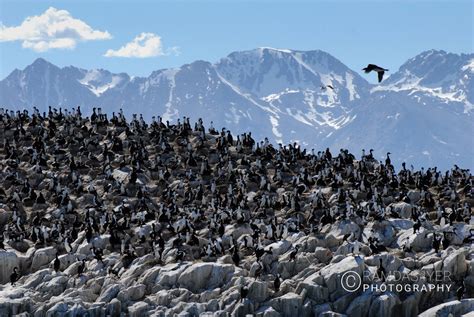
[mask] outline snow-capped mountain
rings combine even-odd
[[[280,143],[284,140],[288,141],[288,136],[305,144],[312,144],[306,141],[315,137],[315,129],[318,137],[323,137],[335,129],[341,128],[353,119],[352,111],[357,105],[361,98],[368,94],[369,85],[366,81],[335,58],[323,51],[305,51],[283,50],[268,48],[260,48],[255,50],[233,53],[219,61],[216,65],[218,72],[231,84],[243,93],[256,98],[268,107],[272,124],[272,133]],[[302,135],[301,128],[295,129],[295,123],[304,126],[312,127],[308,130],[308,135]]]
[[[382,85],[372,89],[372,92],[381,91],[390,91],[405,92],[414,98],[419,99],[426,97],[436,99],[441,103],[451,104],[450,107],[457,111],[466,112],[470,112],[474,107],[474,83],[473,79],[474,67],[474,54],[459,54],[447,53],[443,51],[430,50],[422,53],[411,59],[401,66],[398,72],[389,77]]]
[[[379,85],[371,85],[362,77],[329,54],[320,50],[308,51],[260,48],[252,50],[232,53],[214,64],[204,61],[197,61],[178,68],[153,71],[149,77],[131,77],[124,73],[114,74],[104,70],[85,70],[71,66],[60,68],[40,58],[23,70],[16,70],[0,82],[0,105],[10,109],[21,109],[35,106],[43,110],[50,106],[73,107],[79,105],[85,114],[93,107],[100,106],[108,112],[124,110],[126,114],[143,113],[145,117],[160,115],[166,120],[174,121],[186,115],[195,120],[201,116],[208,125],[212,120],[216,128],[225,127],[236,133],[250,131],[258,139],[268,138],[275,143],[299,142],[305,147],[319,149],[329,147],[335,151],[346,147],[355,153],[372,148],[381,160],[389,150],[392,154],[392,159],[398,167],[403,160],[418,166],[436,166],[446,169],[456,164],[470,168],[474,167],[474,123],[472,119],[474,108],[473,76],[474,70],[474,54],[455,54],[432,50],[420,54],[409,60]]]

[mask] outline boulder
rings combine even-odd
[[[402,264],[402,261],[397,257],[391,254],[384,253],[384,254],[365,257],[364,260],[365,263],[370,266],[374,266],[378,267],[380,263],[380,259],[382,259],[382,262],[383,266],[387,272],[387,273],[391,272],[398,271]]]
[[[287,252],[291,247],[291,243],[287,240],[280,240],[280,241],[272,243],[265,247],[266,250],[269,250],[271,246],[272,250],[272,254],[275,256],[279,256]]]
[[[464,276],[468,268],[468,264],[466,260],[466,256],[467,250],[462,248],[456,250],[452,250],[447,257],[443,260],[443,270],[450,272],[452,276],[457,277]]]
[[[19,260],[15,252],[11,251],[8,251],[0,250],[0,282],[1,284],[8,283],[10,280],[10,276],[12,273],[15,267],[19,267]]]
[[[390,222],[386,221],[380,222],[371,222],[366,226],[364,228],[364,233],[366,237],[373,236],[377,238],[379,242],[385,246],[391,245],[396,239],[396,232],[394,228]]]
[[[180,275],[178,279],[178,284],[183,287],[195,293],[199,292],[201,290],[210,289],[224,285],[230,281],[234,272],[234,265],[213,263],[195,263],[184,270]]]
[[[120,290],[120,286],[116,284],[112,285],[111,285],[101,292],[100,296],[97,298],[96,302],[102,302],[109,303],[112,299],[116,297]]]
[[[334,311],[339,312],[344,312],[357,296],[357,292],[349,292],[345,295],[341,296],[334,301],[332,306],[333,306]]]
[[[254,306],[252,302],[249,300],[247,299],[235,305],[235,307],[232,313],[232,317],[247,316],[248,314],[252,315],[254,311]]]
[[[329,249],[320,247],[316,247],[314,251],[314,253],[316,257],[320,263],[328,263],[331,259],[333,255],[331,251]]]
[[[58,252],[56,248],[52,247],[47,247],[45,248],[37,249],[33,256],[32,264],[31,265],[31,269],[33,272],[36,271],[42,267],[47,265],[51,263],[51,262],[55,257],[57,253]]]
[[[364,268],[364,264],[363,260],[359,257],[349,256],[336,263],[332,263],[325,267],[320,270],[321,274],[324,279],[324,284],[328,289],[331,296],[336,295],[334,294],[337,290],[339,295],[345,294],[346,291],[342,288],[341,282],[341,278],[344,273],[350,271],[357,273],[360,276],[362,276]]]
[[[370,308],[373,295],[369,292],[364,292],[364,293],[354,299],[349,305],[346,311],[347,316],[359,317],[363,317],[367,316]]]
[[[317,317],[321,316],[322,313],[329,311],[331,311],[332,308],[331,308],[330,304],[326,303],[325,304],[321,304],[315,305],[313,307],[313,316]]]
[[[409,190],[407,194],[408,198],[410,199],[410,203],[414,204],[418,202],[420,200],[421,196],[420,191],[416,190]]]
[[[442,317],[457,316],[461,316],[465,315],[467,316],[471,316],[474,309],[474,298],[464,299],[460,301],[456,300],[440,304],[425,311],[420,314],[419,317]]]
[[[0,226],[3,228],[9,221],[9,220],[13,213],[12,211],[6,211],[5,209],[1,208],[0,211]]]
[[[77,257],[73,254],[65,254],[58,256],[58,257],[60,261],[60,269],[61,271],[65,270],[72,264],[76,263]]]
[[[13,316],[20,313],[25,312],[31,311],[32,307],[36,304],[31,298],[23,296],[23,294],[17,294],[22,296],[21,297],[13,298],[17,296],[3,296],[3,293],[0,297],[0,316]]]
[[[58,302],[60,303],[57,303],[49,309],[48,310],[46,313],[46,317],[52,317],[61,316],[65,316],[68,311],[68,306],[67,304],[63,302]]]
[[[298,285],[296,292],[300,295],[303,290],[306,290],[306,295],[317,304],[321,304],[327,302],[329,299],[329,292],[328,288],[324,286],[324,277],[319,273],[321,272],[316,272],[309,276]]]
[[[266,317],[280,317],[281,315],[280,313],[276,311],[273,307],[267,306],[263,306],[255,312],[256,317],[257,316]]]
[[[399,299],[395,294],[391,293],[385,293],[377,297],[372,301],[369,312],[369,317],[374,317],[385,316],[389,317],[400,316],[401,308],[401,303]]]
[[[432,249],[433,234],[428,235],[425,229],[421,228],[416,234],[413,233],[413,229],[404,230],[397,238],[397,246],[403,246],[408,241],[413,251],[418,252],[426,252]]]
[[[417,316],[419,311],[418,307],[420,302],[421,294],[420,293],[416,293],[414,294],[409,296],[403,301],[402,306],[402,316]]]
[[[404,230],[408,230],[412,228],[413,226],[413,221],[409,219],[389,219],[388,222],[398,231]]]
[[[316,244],[318,246],[325,248],[331,249],[336,247],[340,245],[341,244],[341,240],[337,238],[332,234],[326,234],[328,235],[323,235],[319,237],[317,237]]]
[[[67,315],[70,316],[76,317],[82,316],[86,316],[88,311],[83,305],[79,303],[74,303],[68,310],[68,311]]]
[[[50,269],[44,269],[32,273],[29,275],[23,283],[23,287],[28,288],[36,288],[38,285],[46,280],[48,280],[52,277],[50,277],[51,273]],[[48,277],[45,276],[50,276]]]
[[[36,289],[42,293],[49,297],[53,296],[57,296],[61,294],[66,288],[67,287],[68,277],[67,277],[63,275],[52,276],[51,274],[49,281],[43,281]]]
[[[128,308],[128,312],[130,317],[139,317],[146,316],[146,313],[149,309],[150,308],[148,303],[144,302],[138,302],[133,305],[129,307]]]
[[[267,283],[256,280],[250,284],[249,289],[248,298],[257,302],[262,302],[266,300],[269,294],[268,293],[269,287]]]
[[[138,284],[128,287],[127,289],[120,291],[117,295],[117,300],[118,298],[121,302],[136,301],[137,301],[145,297],[146,287],[144,284]]]
[[[236,226],[232,225],[233,226],[226,226],[226,235],[231,235],[233,239],[237,240],[236,241],[242,236],[246,234],[249,235],[251,235],[253,231],[252,230],[249,225]]]
[[[89,244],[85,238],[79,247],[78,246],[77,253],[85,255],[87,255],[91,254],[91,250],[89,250],[93,247],[99,248],[103,250],[109,245],[110,234],[106,234],[99,236],[92,239],[90,243]]]
[[[152,286],[153,291],[158,286],[160,291],[163,288],[173,288],[178,283],[178,279],[182,272],[188,268],[187,264],[179,266],[175,264],[169,264],[163,267],[162,267],[159,273],[156,278],[155,282],[156,286]]]
[[[290,292],[280,297],[275,298],[270,301],[270,305],[284,317],[301,316],[303,301],[302,297],[300,295]]]
[[[400,202],[396,203],[393,203],[388,206],[402,218],[407,219],[411,219],[412,215],[412,209],[413,209],[412,205],[405,202]]]
[[[349,220],[343,220],[337,222],[331,227],[330,234],[334,236],[334,237],[338,237],[342,238],[344,235],[353,233],[356,237],[360,237],[361,231],[360,226],[354,222]]]
[[[143,274],[139,277],[138,282],[143,284],[147,286],[147,291],[151,292],[152,287],[157,277],[161,270],[161,267],[157,266],[149,269]]]

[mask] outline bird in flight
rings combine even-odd
[[[365,73],[369,73],[372,71],[374,71],[378,73],[378,81],[379,83],[382,81],[383,77],[385,71],[388,71],[388,69],[385,69],[374,64],[368,64],[368,66],[362,69],[363,71],[364,69]]]
[[[327,90],[325,89],[329,88],[333,90],[334,90],[334,87],[331,85],[321,85],[321,90]]]

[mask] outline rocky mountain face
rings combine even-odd
[[[424,52],[409,60],[379,85],[373,85],[328,53],[318,50],[308,51],[260,48],[252,50],[232,53],[214,64],[204,61],[197,61],[178,68],[154,71],[149,77],[131,77],[125,73],[113,74],[105,70],[85,70],[74,67],[59,68],[40,58],[23,70],[16,70],[0,82],[0,105],[10,109],[19,109],[37,107],[44,110],[49,106],[75,107],[79,105],[86,113],[96,106],[100,106],[108,112],[123,110],[126,114],[141,113],[147,118],[160,115],[166,120],[174,121],[186,115],[195,120],[201,116],[208,125],[212,120],[216,128],[224,127],[239,133],[251,131],[257,139],[269,138],[274,143],[297,142],[306,147],[319,150],[329,147],[334,150],[344,147],[356,153],[373,148],[378,159],[383,159],[390,149],[397,168],[404,160],[418,166],[437,166],[445,170],[455,164],[469,168],[474,167],[473,121],[474,97],[473,88],[474,54],[455,54],[433,50]]]

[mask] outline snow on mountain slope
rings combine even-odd
[[[129,76],[125,74],[113,74],[105,70],[94,69],[89,71],[84,71],[84,77],[78,80],[81,84],[85,86],[93,93],[98,97],[108,90],[117,86],[121,83],[129,80]]]
[[[253,50],[233,53],[219,61],[216,65],[218,72],[235,86],[267,103],[272,110],[273,135],[281,140],[282,136],[290,136],[289,141],[299,140],[305,142],[306,138],[301,136],[293,126],[295,122],[306,127],[314,127],[309,133],[322,137],[334,130],[340,128],[352,120],[351,111],[356,107],[361,95],[367,95],[369,84],[357,74],[349,69],[339,61],[327,53],[318,50],[305,52],[301,51],[276,49],[265,47]],[[288,133],[278,132],[276,126],[281,130],[286,129]]]
[[[298,142],[306,147],[318,149],[329,147],[335,150],[346,147],[357,153],[363,148],[375,148],[377,157],[382,158],[388,150],[393,153],[392,160],[398,165],[405,160],[419,166],[437,165],[445,170],[455,163],[474,168],[473,147],[474,123],[472,119],[474,99],[473,92],[474,54],[455,54],[432,50],[420,54],[409,60],[379,85],[371,85],[362,77],[329,54],[320,50],[308,51],[267,48],[232,53],[214,64],[204,61],[197,61],[177,68],[157,70],[147,77],[131,77],[126,74],[114,74],[104,70],[85,70],[71,66],[60,68],[40,58],[23,70],[16,70],[0,82],[0,105],[12,109],[30,108],[36,106],[43,111],[49,106],[73,107],[80,105],[86,114],[94,107],[101,107],[108,112],[118,111],[122,108],[126,114],[141,113],[146,117],[161,115],[165,120],[175,121],[187,115],[194,121],[201,117],[207,125],[213,120],[215,128],[225,127],[236,133],[251,131],[257,140],[267,137],[274,143]]]
[[[422,97],[426,97],[434,102],[438,101],[446,104],[451,103],[454,110],[469,113],[474,109],[474,83],[473,79],[474,67],[474,54],[455,54],[437,50],[430,50],[424,52],[409,60],[400,67],[399,71],[392,75],[379,86],[372,89],[372,92],[385,91],[395,91],[408,93],[410,96],[421,101]],[[422,102],[427,102],[426,98]]]
[[[325,145],[332,149],[347,148],[356,153],[361,153],[361,149],[374,149],[375,157],[380,160],[384,160],[388,151],[394,154],[390,157],[396,166],[400,166],[403,161],[412,164],[418,168],[434,166],[444,169],[450,168],[453,164],[473,168],[474,148],[473,144],[474,126],[472,117],[455,111],[447,111],[442,102],[435,103],[434,99],[430,104],[420,103],[408,95],[393,91],[388,91],[383,96],[379,95],[360,107],[357,117],[343,129],[336,130],[326,141]]]

